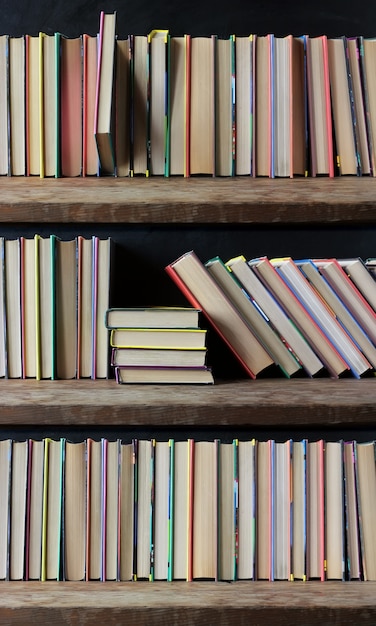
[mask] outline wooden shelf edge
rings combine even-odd
[[[188,224],[266,224],[270,226],[288,224],[375,224],[375,200],[376,178],[364,177],[277,179],[255,179],[250,177],[212,178],[109,178],[42,179],[31,177],[1,177],[0,182],[0,223],[117,223],[140,224],[144,223],[165,224],[183,223]]]
[[[0,380],[0,424],[4,426],[38,426],[42,427],[61,426],[112,426],[199,427],[221,426],[293,428],[376,425],[376,377],[361,380],[351,379],[293,379],[221,381],[209,386],[176,385],[172,386],[142,385],[119,385],[113,380],[80,380],[66,381]]]
[[[294,623],[303,623],[307,625],[336,623],[347,624],[374,624],[376,619],[376,583],[343,582],[292,582],[279,582],[271,583],[255,582],[217,583],[204,582],[182,583],[178,582],[96,583],[10,582],[0,584],[0,622],[10,624],[40,623],[67,624],[112,624],[125,623],[129,626],[144,624],[199,624],[233,624],[266,623],[278,626]]]

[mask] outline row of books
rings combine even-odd
[[[82,378],[106,378],[108,374],[108,332],[103,321],[109,304],[111,280],[111,239],[89,238],[78,236],[70,240],[64,240],[54,235],[43,237],[37,234],[33,237],[0,238],[0,257],[2,259],[0,281],[0,377],[7,378],[63,379]]]
[[[335,258],[294,260],[290,257],[270,259],[266,256],[247,260],[243,255],[224,262],[218,257],[202,262],[193,250],[184,254],[165,268],[167,272],[192,305],[200,308],[252,378],[267,372],[274,375],[276,367],[288,377],[303,373],[311,377],[325,375],[335,378],[349,374],[359,378],[374,373],[376,366],[376,284],[374,276],[360,258],[339,259]]]
[[[374,442],[245,440],[221,441],[167,440],[141,439],[130,442],[88,439],[77,443],[46,438],[42,440],[13,441],[9,439],[0,442],[1,481],[0,486],[0,579],[21,580],[193,580],[197,579],[248,580],[376,580],[376,544],[374,530],[376,519],[376,471]]]
[[[278,177],[329,175],[375,175],[376,125],[376,78],[373,70],[376,57],[376,39],[362,37],[292,36],[261,35],[218,37],[173,36],[166,30],[153,30],[147,35],[117,36],[116,13],[100,13],[99,36],[84,34],[74,39],[60,35],[0,36],[0,174],[48,176],[113,175],[210,175],[225,176],[240,175]]]
[[[130,383],[181,383],[206,384],[214,382],[211,370],[206,364],[207,356],[206,338],[207,330],[199,327],[200,310],[194,308],[176,307],[150,307],[148,308],[111,308],[106,313],[105,325],[110,332],[111,364],[114,368],[116,381],[121,384]]]

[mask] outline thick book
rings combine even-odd
[[[156,306],[152,307],[114,308],[110,308],[106,311],[105,318],[106,327],[110,330],[120,328],[154,328],[158,329],[165,328],[198,328],[199,324],[199,320],[200,310],[192,307],[161,307]]]
[[[348,65],[348,71],[351,78],[353,101],[353,105],[355,124],[355,131],[359,172],[360,175],[367,175],[371,174],[369,144],[368,139],[365,101],[360,54],[360,44],[359,37],[346,37],[346,46]]]
[[[361,554],[357,492],[356,465],[356,442],[353,440],[343,442],[343,449],[344,461],[343,465],[346,515],[345,539],[346,541],[346,577],[350,580],[361,580],[362,576]]]
[[[77,236],[78,283],[77,306],[77,378],[90,378],[93,371],[93,293],[94,289],[93,272],[94,244],[94,237],[90,238],[86,238],[82,236]]]
[[[117,348],[112,348],[111,365],[116,366],[144,366],[167,367],[201,367],[205,365],[207,353],[206,348],[147,348],[139,347],[133,348],[119,347]]]
[[[109,373],[109,335],[108,330],[105,324],[105,315],[110,306],[111,290],[111,279],[113,259],[113,242],[111,238],[100,238],[96,236],[93,239],[93,264],[92,287],[92,363],[92,379],[107,378]]]
[[[255,378],[259,373],[275,363],[259,341],[249,328],[235,307],[224,294],[195,253],[191,251],[183,255],[165,268],[167,272],[194,307],[201,308],[215,329],[238,359],[251,378]]]
[[[253,166],[252,159],[253,125],[253,98],[252,96],[254,84],[253,66],[254,46],[254,39],[252,35],[246,36],[235,37],[235,117],[236,121],[235,170],[235,175],[251,175]]]
[[[36,288],[36,249],[37,241],[35,237],[29,238],[20,236],[21,290],[21,333],[22,355],[22,378],[36,378],[37,370],[37,346],[36,339],[37,335],[36,300],[37,295]]]
[[[257,580],[273,581],[273,532],[272,515],[273,495],[272,491],[273,485],[272,461],[274,456],[273,449],[275,444],[274,440],[269,439],[264,441],[257,441],[256,462],[256,527],[258,530],[256,536],[256,568],[255,575]]]
[[[25,553],[26,551],[26,572],[25,576],[26,580],[40,580],[42,572],[42,544],[43,510],[44,476],[44,440],[39,441],[30,439],[28,441],[29,448],[28,455],[27,500],[26,539]]]
[[[344,580],[345,570],[345,528],[344,485],[343,458],[344,454],[342,441],[327,441],[325,444],[325,475],[324,479],[325,501],[325,544],[326,580]]]
[[[307,447],[307,551],[306,555],[307,563],[307,579],[325,580],[325,496],[324,487],[325,483],[324,464],[324,442],[321,438],[320,440],[308,442]]]
[[[148,36],[149,53],[150,63],[150,81],[149,79],[150,97],[149,115],[148,126],[148,148],[149,152],[148,157],[149,161],[148,166],[148,170],[151,175],[167,175],[167,155],[169,119],[168,102],[168,49],[169,35],[168,30],[152,30]]]
[[[77,239],[63,240],[55,237],[55,263],[54,267],[55,277],[55,293],[54,298],[56,323],[55,332],[55,349],[56,377],[63,379],[71,379],[76,377],[77,367]]]
[[[103,580],[103,481],[103,441],[87,438],[87,462],[86,467],[87,471],[86,484],[86,580]]]
[[[110,336],[110,345],[114,347],[125,347],[166,348],[204,348],[206,343],[206,329],[170,329],[168,328],[162,329],[134,328],[112,329]]]
[[[9,580],[9,538],[10,528],[11,486],[12,449],[13,445],[12,439],[5,439],[0,442],[0,470],[2,478],[0,485],[0,580]]]
[[[60,120],[61,154],[61,175],[68,177],[75,177],[82,175],[82,92],[83,72],[82,49],[82,37],[69,38],[62,36],[61,41],[60,91]]]
[[[51,35],[41,32],[39,35],[40,39],[41,53],[41,116],[42,114],[40,157],[41,161],[41,177],[59,177],[61,173],[60,142],[60,42],[61,38],[59,32]]]
[[[360,53],[362,81],[365,105],[368,143],[370,158],[370,167],[371,175],[376,176],[376,158],[375,154],[376,148],[376,122],[375,118],[376,104],[376,82],[375,78],[376,58],[376,39],[374,38],[361,36],[359,49]]]
[[[40,176],[40,153],[41,123],[42,117],[40,109],[41,102],[40,95],[40,74],[41,70],[40,55],[40,45],[39,36],[25,35],[25,96],[26,118],[26,175]]]
[[[303,439],[300,441],[293,441],[292,445],[291,468],[292,476],[291,499],[291,521],[292,525],[291,542],[291,580],[306,580],[307,575],[306,562],[307,520],[307,440]]]
[[[130,150],[131,144],[130,129],[130,99],[131,95],[130,72],[130,37],[122,38],[117,37],[115,44],[116,48],[115,52],[116,58],[115,81],[115,151],[116,171],[117,177],[127,177],[130,173]]]
[[[65,447],[64,499],[64,562],[65,580],[70,581],[79,581],[85,579],[86,522],[86,441],[75,443],[67,441]]]
[[[205,366],[191,366],[187,367],[179,366],[141,366],[115,366],[115,374],[117,382],[121,384],[139,383],[164,384],[213,384],[214,381],[211,369]]]
[[[234,176],[235,138],[235,37],[233,35],[226,39],[216,37],[215,44],[215,172],[216,176]]]
[[[169,534],[171,531],[170,519],[171,475],[171,454],[172,448],[170,440],[162,441],[158,439],[155,443],[154,460],[155,477],[154,484],[154,497],[153,504],[154,508],[153,531],[154,565],[153,576],[154,580],[168,580],[169,562],[170,558],[169,549]]]
[[[115,54],[116,28],[116,12],[110,14],[102,11],[100,15],[100,20],[98,50],[98,68],[95,107],[94,128],[100,164],[101,175],[114,175],[116,166],[115,161],[115,150],[113,132],[114,98]]]
[[[299,362],[269,324],[266,317],[246,293],[234,275],[218,256],[206,262],[205,265],[208,270],[215,279],[224,292],[236,307],[246,322],[264,346],[277,365],[279,365],[283,373],[288,377],[292,376],[301,370],[301,366]]]
[[[217,522],[218,508],[217,494],[218,486],[218,447],[219,441],[194,441],[193,495],[193,546],[192,573],[193,579],[217,579],[218,575],[218,526]]]
[[[25,95],[25,78],[26,74],[25,57],[25,37],[9,36],[9,110],[10,154],[10,174],[14,176],[24,176],[26,173],[26,118]]]
[[[130,59],[131,83],[131,175],[148,175],[147,166],[147,149],[148,101],[148,44],[146,35],[131,35],[130,40]]]
[[[365,581],[372,581],[376,580],[376,546],[374,530],[376,521],[376,478],[375,455],[375,441],[361,443],[357,442],[355,447],[356,459],[357,494],[361,544],[361,553],[363,568],[363,577]]]
[[[186,81],[187,53],[188,55],[187,46],[188,36],[180,36],[182,37],[171,36],[169,41],[169,130],[168,175],[184,175],[186,170],[186,136],[188,127],[187,112],[187,86]]]
[[[7,378],[22,378],[22,346],[21,323],[21,271],[20,238],[14,239],[5,239],[4,245],[5,307],[6,339],[7,369]]]
[[[274,35],[270,34],[267,35],[257,36],[255,43],[255,116],[254,122],[255,140],[255,168],[254,172],[256,176],[274,177],[274,161],[272,153],[272,136],[273,120],[272,91],[273,86],[272,75],[272,56]]]
[[[172,453],[173,457],[172,464],[172,516],[173,520],[172,529],[172,567],[171,578],[174,580],[192,580],[192,516],[193,512],[192,501],[193,479],[193,454],[194,444],[192,439],[188,439],[181,441],[174,441],[172,447]]]
[[[97,36],[92,36],[85,33],[82,38],[83,42],[83,94],[82,99],[83,115],[83,135],[82,158],[82,176],[94,176],[98,175],[99,168],[98,155],[94,130],[97,74],[98,53]]]
[[[238,515],[238,499],[237,495],[238,475],[237,466],[238,468],[238,443],[236,439],[231,442],[227,443],[219,441],[218,446],[218,510],[217,514],[218,522],[218,580],[232,581],[236,579],[236,568],[237,554],[236,541],[238,533],[237,523]]]
[[[311,176],[323,175],[334,176],[334,166],[332,117],[330,91],[329,64],[327,35],[314,37],[307,36],[307,83],[309,124],[311,155]]]
[[[354,376],[359,377],[363,375],[371,369],[371,365],[357,346],[345,331],[330,309],[306,279],[294,261],[291,257],[287,257],[280,259],[272,259],[271,262],[278,272],[287,283],[298,299],[315,321],[319,327],[347,364]]]
[[[135,441],[130,442],[120,442],[119,479],[119,577],[121,581],[132,580],[134,572],[135,527],[134,503],[135,501]]]
[[[215,175],[215,36],[210,37],[192,37],[190,43],[191,48],[190,81],[190,131],[189,148],[190,152],[189,167],[190,175],[200,174]]]
[[[104,521],[103,544],[103,580],[118,580],[119,574],[118,551],[119,525],[119,465],[120,443],[119,439],[112,441],[103,438],[103,480],[104,498],[102,512]]]
[[[154,442],[151,440],[138,439],[136,443],[136,452],[137,474],[135,487],[137,495],[135,505],[135,530],[137,538],[137,544],[134,575],[135,579],[150,579],[152,575],[152,555],[151,551],[152,545],[152,502],[154,482]]]
[[[348,371],[349,367],[332,344],[327,338],[323,331],[301,303],[295,294],[270,261],[266,256],[248,261],[249,265],[261,279],[285,311],[291,318],[316,353],[320,360],[325,366],[332,377],[336,377]]]
[[[9,576],[10,580],[24,580],[26,564],[25,553],[26,527],[26,508],[27,478],[28,456],[28,440],[23,441],[14,441],[12,446],[10,512],[9,558]]]
[[[242,580],[252,580],[255,576],[255,569],[256,547],[255,538],[256,502],[256,439],[243,441],[239,440],[238,445],[238,528],[237,533],[238,548],[237,579]]]
[[[35,234],[35,248],[36,262],[35,274],[36,292],[35,299],[36,309],[35,313],[36,321],[36,379],[50,379],[53,375],[53,358],[54,352],[53,343],[54,339],[53,326],[54,315],[53,312],[54,303],[53,294],[54,273],[53,244],[53,238],[48,236],[44,237]]]
[[[313,376],[322,371],[323,365],[319,358],[288,315],[285,312],[260,279],[253,271],[243,256],[239,256],[229,260],[226,264],[231,270],[240,282],[245,290],[265,314],[270,323],[278,334],[283,342],[287,345],[302,365],[308,375]]]
[[[55,440],[48,437],[44,439],[44,477],[42,533],[42,565],[41,580],[61,580],[63,576],[63,557],[62,553],[63,537],[63,509],[64,505],[63,498],[64,466],[65,439]]]
[[[376,312],[376,282],[374,277],[360,257],[355,258],[339,258],[338,262],[344,269],[363,296],[369,303]]]
[[[283,442],[275,442],[273,449],[274,456],[272,466],[273,475],[272,480],[272,495],[273,513],[272,511],[273,555],[272,562],[274,580],[291,580],[291,543],[292,521],[291,511],[292,491],[292,471],[291,466],[292,444],[292,440],[287,440]]]

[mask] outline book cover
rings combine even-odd
[[[60,117],[61,157],[61,176],[75,177],[82,175],[82,94],[83,72],[82,47],[82,36],[74,38],[68,38],[62,35],[61,40],[60,92]]]

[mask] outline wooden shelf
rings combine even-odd
[[[3,582],[0,587],[0,622],[4,624],[20,625],[37,623],[58,625],[125,624],[132,626],[165,624],[170,625],[215,624],[219,626],[258,624],[272,624],[276,626],[289,626],[294,623],[309,626],[335,623],[344,626],[352,624],[373,625],[376,621],[376,583],[343,582],[277,582],[273,583],[253,582],[220,583],[198,582],[188,583],[182,582],[90,583],[65,583]]]
[[[239,223],[281,225],[290,223],[301,224],[362,224],[375,222],[376,188],[376,178],[356,177],[281,179],[256,179],[249,177],[223,178],[120,178],[87,178],[43,179],[28,177],[2,177],[0,181],[0,223],[151,223],[222,224]]]
[[[4,426],[38,425],[43,426],[169,426],[173,427],[230,426],[294,427],[374,426],[376,422],[376,377],[362,380],[348,379],[248,380],[219,382],[210,386],[194,386],[118,385],[114,380],[102,381],[81,380],[67,381],[0,380],[0,424]]]

